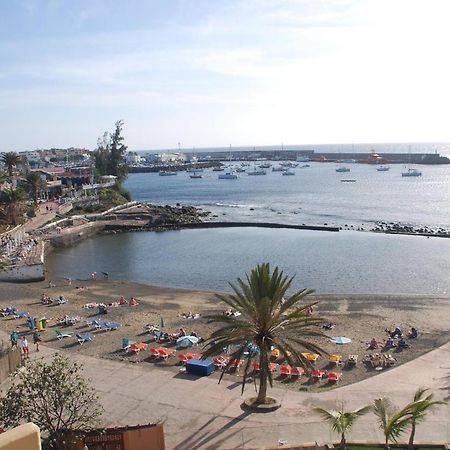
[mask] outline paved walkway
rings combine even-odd
[[[86,373],[98,391],[106,412],[103,418],[106,425],[144,424],[161,420],[165,422],[166,445],[168,449],[187,450],[195,449],[250,448],[277,446],[280,438],[291,444],[309,442],[328,442],[339,439],[330,433],[328,426],[312,414],[311,408],[315,406],[329,406],[345,404],[345,408],[354,409],[369,403],[378,397],[388,397],[400,407],[410,401],[415,390],[421,386],[429,387],[438,398],[450,399],[450,342],[442,347],[415,360],[358,383],[322,393],[309,393],[283,389],[278,387],[270,391],[270,395],[281,400],[283,407],[274,413],[264,414],[250,414],[241,409],[242,398],[237,376],[235,382],[225,381],[218,385],[216,379],[191,377],[182,373],[176,374],[146,363],[135,365],[73,354],[73,358],[84,364]],[[417,442],[450,442],[450,414],[446,406],[429,413],[425,424],[418,426]],[[366,415],[355,427],[350,436],[353,440],[376,441],[382,439],[374,415]],[[42,345],[40,353],[32,352],[32,358],[49,356],[55,351]],[[249,383],[245,396],[251,396],[253,386]],[[0,332],[0,337],[5,339],[5,333]]]

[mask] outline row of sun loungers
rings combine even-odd
[[[88,320],[87,323],[89,326],[94,327],[97,329],[102,329],[108,331],[112,331],[117,330],[122,325],[118,323],[112,323],[104,321],[100,321],[99,319],[91,319],[93,320]]]
[[[78,342],[80,345],[86,342],[91,341],[94,339],[95,335],[91,333],[86,333],[84,334],[75,334],[76,339],[77,338]],[[58,340],[61,340],[65,338],[69,338],[73,337],[74,333],[72,332],[63,332],[59,330],[55,330],[56,334]]]

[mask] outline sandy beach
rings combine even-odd
[[[135,363],[152,370],[158,370],[158,366],[177,372],[182,368],[177,357],[181,350],[167,361],[153,362],[147,350],[135,355],[121,350],[122,338],[128,338],[152,345],[153,339],[142,330],[145,324],[159,325],[162,316],[165,324],[165,332],[174,333],[183,327],[189,334],[193,331],[206,339],[214,327],[206,322],[205,315],[225,310],[225,306],[210,292],[164,288],[123,281],[107,280],[96,281],[74,280],[70,286],[67,280],[53,280],[54,287],[49,288],[48,282],[21,284],[2,283],[0,291],[0,307],[13,306],[36,317],[48,317],[50,326],[41,334],[43,343],[52,347],[96,357],[118,360],[126,364]],[[316,363],[316,367],[343,372],[342,384],[349,384],[380,373],[362,362],[363,355],[371,352],[366,350],[366,342],[375,337],[379,342],[387,338],[386,328],[392,329],[398,324],[405,332],[412,327],[419,329],[419,338],[410,341],[411,348],[400,351],[389,351],[396,359],[395,367],[448,342],[450,336],[445,319],[450,313],[450,298],[427,296],[329,296],[310,297],[320,302],[315,313],[323,316],[336,325],[328,334],[332,336],[345,336],[352,339],[352,343],[344,346],[339,346],[329,341],[322,341],[323,348],[330,353],[341,354],[344,359],[350,354],[358,354],[360,359],[356,367],[349,369],[330,365],[325,354]],[[328,383],[311,383],[307,377],[291,380],[276,376],[275,383],[293,389],[322,390],[334,387]],[[128,306],[112,307],[107,315],[99,316],[97,309],[86,309],[82,307],[87,303],[111,303],[117,301],[123,295],[128,301],[133,295],[140,305],[132,307]],[[1,329],[8,333],[15,329],[28,335],[31,344],[32,337],[24,319],[0,318]],[[78,333],[92,331],[95,335],[95,340],[80,346],[75,338],[56,339],[56,329]],[[89,329],[85,321],[95,317],[112,322],[117,322],[122,325],[118,330],[108,332]],[[44,306],[40,300],[43,293],[55,299],[62,295],[68,300],[67,304],[55,306]],[[66,314],[72,316],[79,316],[83,319],[74,326],[62,327],[55,322]],[[183,319],[180,314],[189,312],[201,314],[198,319]],[[225,377],[236,381],[236,374],[230,373]],[[201,351],[201,345],[190,351]],[[35,352],[35,346],[31,345],[31,351]]]

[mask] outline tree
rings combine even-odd
[[[389,443],[391,442],[396,443],[401,435],[406,432],[407,428],[411,425],[411,414],[409,409],[405,408],[399,411],[394,411],[392,404],[387,398],[379,398],[374,401],[373,411],[378,418],[380,427],[382,429],[385,439],[385,444],[384,449],[389,450],[390,448]]]
[[[331,409],[329,410],[317,407],[313,409],[325,420],[328,421],[332,430],[333,431],[341,435],[340,449],[345,450],[346,448],[346,433],[350,432],[355,422],[358,418],[372,410],[372,405],[369,405],[354,411],[350,411],[346,412],[342,409],[336,410]]]
[[[96,171],[98,175],[113,175],[117,176],[119,182],[123,181],[126,177],[127,173],[127,167],[124,159],[127,148],[123,143],[124,139],[122,135],[123,121],[116,121],[114,134],[112,134],[105,132],[102,137],[97,140],[97,148],[93,153],[93,157]]]
[[[32,197],[35,204],[36,205],[37,203],[39,191],[45,188],[46,187],[46,183],[45,182],[39,174],[38,172],[28,172],[26,178],[26,185],[30,194]]]
[[[447,405],[447,401],[442,401],[434,400],[433,394],[426,395],[429,390],[430,389],[420,388],[416,391],[413,401],[404,408],[404,409],[409,411],[411,415],[411,432],[408,445],[408,449],[414,450],[414,441],[416,429],[417,424],[425,420],[426,415],[429,410],[439,405]]]
[[[0,202],[4,207],[5,210],[7,223],[17,225],[18,221],[18,217],[23,207],[25,201],[27,197],[25,192],[19,188],[17,189],[8,189],[1,191]]]
[[[271,348],[276,347],[290,365],[310,366],[307,360],[298,352],[298,348],[319,353],[325,352],[309,339],[326,337],[316,326],[325,322],[323,318],[306,316],[305,310],[316,303],[301,305],[305,298],[314,291],[306,289],[301,290],[284,299],[287,291],[290,287],[294,277],[288,278],[276,267],[272,273],[269,264],[265,263],[257,266],[246,278],[246,283],[238,277],[236,286],[229,283],[234,293],[227,295],[217,295],[217,297],[231,308],[241,313],[239,317],[223,315],[208,316],[209,323],[218,323],[223,326],[212,333],[206,344],[204,358],[218,354],[226,347],[237,346],[237,350],[233,351],[229,362],[222,372],[219,382],[228,368],[242,358],[246,358],[242,383],[242,392],[244,391],[247,378],[252,366],[252,360],[257,359],[259,363],[259,389],[255,404],[264,404],[268,402],[267,393],[268,381],[272,388],[273,378],[270,369]]]
[[[21,162],[21,158],[20,157],[17,153],[13,152],[2,153],[1,159],[3,163],[6,167],[8,172],[9,177],[13,177],[13,169]]]
[[[77,363],[71,362],[69,358],[60,354],[55,354],[49,363],[39,360],[29,364],[24,371],[17,374],[18,378],[9,389],[5,397],[0,400],[0,422],[7,428],[14,427],[24,420],[33,422],[47,435],[48,445],[55,450],[64,450],[66,441],[84,431],[90,431],[98,422],[103,410],[99,404],[97,395],[81,374],[82,366]]]

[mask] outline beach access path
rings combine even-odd
[[[417,387],[429,387],[438,399],[450,399],[450,342],[441,347],[405,364],[360,382],[321,393],[297,392],[277,387],[268,391],[270,395],[282,401],[282,407],[274,413],[262,414],[252,414],[241,409],[242,398],[238,375],[235,382],[223,381],[219,386],[216,379],[194,377],[138,364],[133,365],[67,352],[72,359],[83,364],[85,374],[97,390],[105,410],[103,421],[106,426],[145,424],[151,422],[164,421],[166,448],[180,450],[205,449],[260,448],[278,445],[280,439],[288,445],[310,442],[320,443],[338,441],[339,437],[330,433],[328,425],[319,419],[311,410],[314,406],[329,407],[339,407],[343,404],[346,409],[355,409],[372,402],[377,397],[387,397],[399,408],[410,402]],[[416,442],[450,442],[450,416],[448,407],[440,407],[428,414],[426,421],[418,426]],[[380,442],[382,438],[375,417],[370,414],[359,419],[349,437],[353,441]],[[32,345],[31,359],[50,357],[56,351],[42,344],[40,353],[35,352]],[[254,391],[253,385],[249,382],[244,397],[252,396]],[[0,332],[0,337],[6,341],[8,337],[4,332]]]

